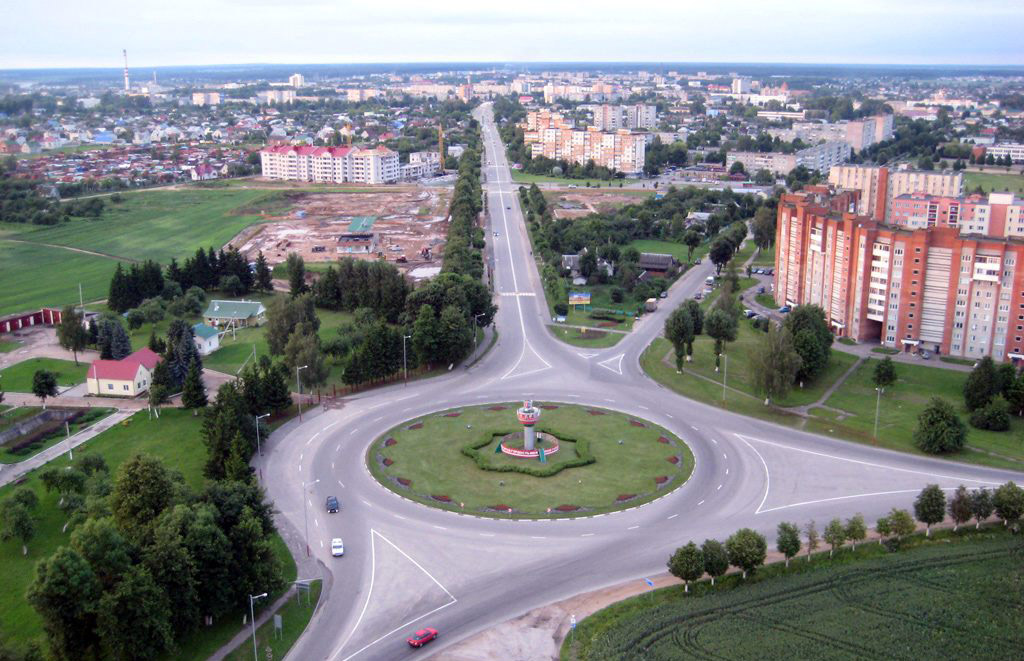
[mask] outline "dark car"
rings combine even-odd
[[[418,648],[434,640],[438,635],[438,630],[431,628],[425,628],[415,632],[414,634],[407,638],[407,642],[411,647]]]
[[[338,500],[335,496],[328,496],[326,500],[326,508],[328,513],[337,513],[340,508],[340,504]]]

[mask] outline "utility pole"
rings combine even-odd
[[[260,435],[259,428],[260,424],[259,421],[263,418],[267,417],[271,414],[269,413],[257,416],[255,416],[256,430],[256,437],[258,449],[258,455],[262,456],[261,448],[260,443]]]
[[[723,361],[723,393],[722,397],[723,401],[726,399],[727,367],[728,362],[727,359],[727,354],[723,353],[722,355]]]
[[[302,393],[301,388],[301,384],[300,380],[299,375],[300,370],[308,368],[308,365],[304,366],[296,366],[296,378],[298,394],[298,408],[300,423],[302,419],[301,398]]]
[[[880,398],[884,391],[884,387],[876,387],[875,389],[877,394],[876,397],[876,410],[874,426],[874,431],[873,436],[877,441],[878,435],[878,429],[880,406]]]
[[[413,337],[410,335],[403,335],[403,359],[404,381],[404,387],[407,387],[408,381],[407,356],[406,343],[406,339],[410,339]]]

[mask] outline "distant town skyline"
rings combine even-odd
[[[727,0],[705,4],[654,1],[638,8],[604,0],[580,4],[527,0],[494,8],[459,1],[436,4],[399,0],[383,5],[294,0],[286,4],[268,0],[183,0],[169,5],[110,0],[83,3],[59,0],[52,3],[22,3],[7,11],[11,30],[0,58],[0,68],[120,67],[122,47],[128,50],[130,67],[259,63],[548,62],[777,62],[781,63],[1022,65],[1024,58],[1017,33],[1024,22],[1024,5],[996,0],[977,0],[969,5],[953,0],[905,0],[899,4],[878,0],[839,4],[802,0],[767,3],[750,0]],[[977,30],[963,31],[968,22]]]

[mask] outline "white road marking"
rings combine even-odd
[[[667,413],[665,413],[666,417],[671,418],[669,419],[674,419],[672,415]]]
[[[703,505],[705,501],[706,500],[702,500],[698,502],[698,506]]]
[[[624,353],[597,363],[598,365],[621,376],[623,373],[621,367],[622,361],[624,357]],[[610,362],[611,364],[605,364]],[[614,367],[610,365],[614,364]]]
[[[728,459],[727,454],[723,452],[723,458],[727,460]]]
[[[698,427],[691,425],[691,428],[696,431],[699,431]]]
[[[627,528],[627,530],[631,530],[638,529],[639,527],[639,525],[635,525]]]
[[[580,535],[582,536],[580,537],[587,537],[592,536],[595,534],[593,533],[585,533]]]
[[[615,400],[613,399],[604,399],[605,402],[614,403],[615,403]]]
[[[332,470],[335,470],[335,462],[332,462],[331,465]]]
[[[372,421],[375,423],[378,422],[383,419],[383,416],[381,416],[376,418]]]
[[[339,443],[336,447],[336,452],[340,452],[341,448],[341,446]]]
[[[714,439],[709,439],[713,442],[712,443],[717,445],[718,443],[718,441]]]
[[[350,435],[354,435],[355,434],[357,430],[356,429],[352,429],[350,432]]]
[[[304,458],[304,453],[300,453],[300,465],[303,460]]]
[[[867,493],[836,497],[807,501],[760,510],[758,513],[764,513],[802,506],[836,501],[867,497],[889,495],[908,493],[919,493],[920,489],[906,489],[904,490],[898,490]],[[941,490],[948,491],[955,491],[957,487],[945,487]]]
[[[645,410],[650,410],[647,406],[641,405],[639,405],[639,408]]]
[[[481,536],[488,537],[493,537],[496,535],[493,533],[477,533]]]
[[[318,518],[315,517],[314,520],[315,526],[318,527],[319,527]]]
[[[725,473],[727,475],[729,475],[729,470],[730,469],[726,468]]]
[[[447,528],[442,526],[436,525],[431,526],[436,529],[443,530],[447,530]]]
[[[546,537],[544,536],[531,536],[531,539],[546,539]]]
[[[345,486],[341,480],[338,480],[339,485],[343,488],[345,488]]]
[[[676,518],[678,515],[679,514],[674,514],[669,516],[666,518],[669,520]]]
[[[324,543],[322,539],[319,540],[319,541],[321,549],[325,548],[324,547]]]
[[[320,432],[319,431],[315,433],[314,433],[307,442],[307,444],[313,440],[318,436],[319,436]]]
[[[402,520],[406,520],[406,517],[403,516],[398,514],[394,514],[395,517],[400,519]]]
[[[369,507],[372,507],[372,504],[368,501],[366,499],[360,498],[360,501]]]
[[[341,421],[336,421],[326,425],[323,429],[324,432],[337,424]]]
[[[720,490],[721,489],[723,485],[721,484],[719,484],[716,490]]]
[[[765,471],[766,481],[765,491],[762,499],[755,513],[756,514],[760,513],[763,506],[766,501],[770,487],[770,472],[766,462],[761,454],[741,435],[737,434],[737,437],[749,447],[757,455],[761,462]]]

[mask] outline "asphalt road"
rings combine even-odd
[[[424,655],[536,607],[586,591],[663,571],[671,551],[690,540],[722,539],[744,525],[759,530],[774,544],[774,529],[780,520],[827,522],[831,518],[862,512],[870,523],[894,506],[909,507],[916,492],[929,482],[945,487],[995,485],[1022,474],[913,456],[816,436],[758,421],[684,399],[651,381],[639,367],[640,352],[659,334],[668,311],[701,288],[712,267],[708,262],[688,272],[675,284],[657,312],[647,316],[616,347],[600,350],[581,349],[558,342],[544,326],[549,319],[516,192],[488,105],[479,108],[486,148],[486,192],[491,226],[487,231],[494,268],[500,338],[494,349],[470,369],[460,368],[442,377],[379,389],[350,397],[342,408],[317,413],[269,442],[260,463],[269,496],[294,530],[303,531],[306,499],[311,552],[331,571],[334,580],[325,602],[287,658],[299,660],[402,659]],[[653,421],[683,438],[693,450],[697,463],[691,480],[665,497],[633,510],[574,520],[528,521],[486,519],[440,511],[406,500],[377,484],[364,465],[365,450],[377,436],[401,422],[448,407],[526,399],[607,406]],[[411,650],[404,641],[409,632],[427,625],[442,632],[428,650]],[[345,539],[346,556],[332,559],[329,547],[333,536]],[[326,514],[323,501],[334,494],[343,502],[339,514]]]

